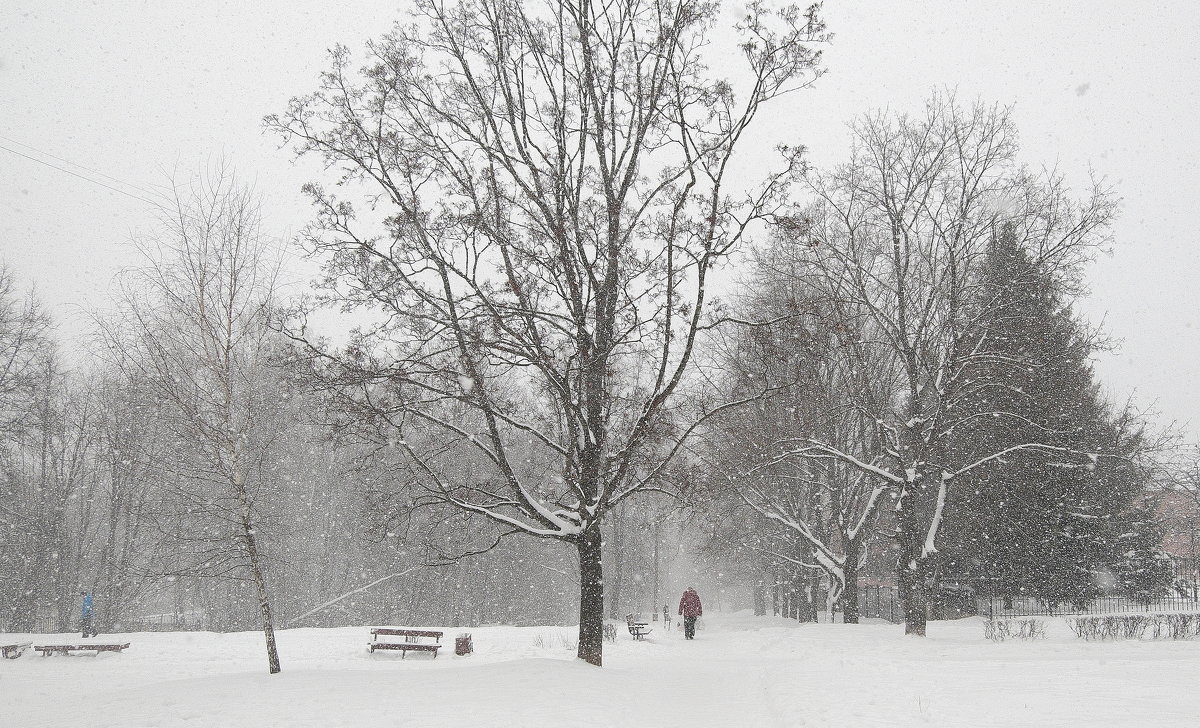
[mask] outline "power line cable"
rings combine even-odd
[[[141,201],[154,206],[159,206],[161,203],[153,201],[144,197],[140,196],[85,176],[73,171],[23,153],[0,144],[0,150],[7,151],[21,157],[66,173],[86,181]]]
[[[102,172],[77,163],[17,140],[1,135],[0,140],[4,140],[42,155],[81,169],[109,180],[144,193],[169,199],[164,193],[125,181]]]
[[[58,156],[6,136],[0,134],[0,140],[4,140],[40,154],[87,171],[144,193],[161,197],[169,203],[171,198],[162,192],[145,188],[119,179],[99,171]],[[69,170],[25,154],[19,151],[0,145],[0,149],[7,151],[30,160],[70,174],[84,180],[131,197],[155,206],[162,204],[111,186]],[[269,244],[282,256],[294,258],[299,257],[284,242],[271,240]]]

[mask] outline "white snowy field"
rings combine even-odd
[[[453,655],[454,628],[447,628],[439,657],[367,652],[368,628],[296,629],[278,633],[283,673],[268,676],[259,633],[143,633],[101,636],[97,641],[130,641],[126,653],[45,657],[29,653],[16,660],[0,660],[0,727],[15,728],[50,726],[144,728],[152,727],[291,728],[352,726],[543,727],[569,726],[724,727],[834,726],[838,728],[932,726],[964,727],[1196,725],[1200,717],[1200,646],[1193,642],[1143,641],[1088,643],[1076,640],[1062,622],[1051,622],[1047,641],[993,643],[984,640],[981,619],[931,623],[928,639],[905,638],[897,625],[804,624],[740,613],[706,616],[695,641],[657,630],[644,642],[634,642],[624,629],[615,644],[605,643],[605,668],[597,669],[572,659],[573,630],[554,627],[485,627],[472,629],[476,653],[462,658]],[[29,636],[0,634],[0,644],[31,639],[39,644],[78,641],[78,635]]]

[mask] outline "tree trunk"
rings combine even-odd
[[[755,616],[765,616],[766,612],[766,588],[760,579],[753,587],[754,612]]]
[[[603,636],[604,595],[602,559],[601,533],[598,527],[594,526],[584,532],[577,544],[580,569],[580,593],[579,626],[577,657],[584,661],[597,666],[602,666]]]
[[[46,571],[47,549],[37,548],[32,565],[28,565],[21,580],[8,629],[14,632],[34,632],[38,627],[38,616],[40,601],[41,585],[38,576]]]
[[[817,623],[819,619],[817,605],[817,593],[819,582],[819,577],[802,577],[799,586],[798,592],[799,598],[798,621],[813,623]]]
[[[610,619],[619,620],[624,619],[624,614],[621,610],[621,599],[623,580],[623,558],[624,540],[623,507],[616,507],[612,512],[610,519],[612,530],[612,542],[610,552],[611,560],[609,571],[609,582],[607,592],[609,607],[608,611]]]
[[[270,674],[280,673],[281,669],[275,639],[273,627],[273,619],[264,577],[257,548],[253,529],[246,525],[244,531],[253,579],[256,587],[263,630],[266,642],[266,647]]]
[[[840,599],[843,615],[843,624],[858,624],[860,619],[860,610],[858,580],[858,570],[862,544],[856,540],[846,544],[845,560],[843,570],[845,581]]]
[[[661,530],[661,523],[657,516],[653,523],[653,585],[652,604],[655,604],[655,610],[660,602],[660,572],[659,568],[660,558]],[[666,618],[667,612],[664,604],[664,619]]]
[[[897,509],[899,531],[898,536],[900,551],[898,569],[899,594],[905,622],[905,635],[926,636],[927,601],[922,573],[922,541],[916,513],[916,484],[910,484],[909,492],[902,494]]]
[[[246,550],[253,579],[256,589],[262,628],[264,633],[270,674],[275,674],[281,671],[274,633],[272,612],[256,540],[250,500],[244,482],[235,467],[232,484],[240,502],[241,514],[241,523]]]

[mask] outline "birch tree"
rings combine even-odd
[[[817,201],[805,214],[786,221],[796,256],[804,261],[816,287],[862,308],[870,316],[870,343],[897,371],[897,394],[877,424],[883,458],[876,464],[813,434],[794,442],[793,454],[841,461],[886,483],[895,496],[900,586],[907,633],[924,635],[927,616],[926,595],[949,487],[966,474],[998,464],[1015,452],[1036,452],[1061,461],[1064,467],[1089,467],[1095,456],[1048,444],[1036,436],[961,464],[938,461],[939,444],[963,424],[952,393],[1007,384],[1002,381],[980,381],[967,388],[955,387],[973,361],[994,356],[983,321],[987,298],[977,295],[982,265],[991,238],[1007,225],[1031,260],[1065,286],[1076,283],[1080,264],[1106,242],[1116,203],[1110,192],[1097,185],[1081,200],[1072,199],[1059,176],[1035,176],[1018,166],[1016,132],[1009,109],[979,104],[963,108],[952,98],[934,96],[920,114],[892,116],[880,112],[868,115],[851,124],[854,145],[848,162],[828,172],[809,177]],[[970,417],[1018,418],[1020,414],[1002,408]],[[968,331],[980,332],[972,347],[963,346]]]
[[[300,327],[292,331],[324,365],[327,380],[355,393],[369,417],[391,429],[394,446],[420,468],[424,495],[492,522],[500,533],[559,540],[576,549],[581,568],[578,658],[600,666],[602,659],[603,585],[600,523],[611,509],[652,485],[696,422],[676,406],[700,330],[713,324],[708,286],[713,271],[759,221],[776,211],[801,155],[789,149],[779,169],[752,185],[733,184],[731,172],[754,123],[770,101],[809,84],[819,73],[824,27],[815,8],[771,11],[753,2],[736,26],[742,85],[708,70],[702,54],[721,15],[716,4],[676,0],[534,3],[418,0],[412,20],[368,46],[366,66],[356,74],[350,52],[339,47],[318,91],[265,121],[300,153],[320,157],[350,194],[370,195],[365,209],[316,184],[308,186],[319,215],[308,242],[326,260],[326,300],[348,309],[374,313],[343,352],[319,345]],[[551,468],[532,468],[510,455],[515,447],[539,449]],[[479,466],[455,469],[447,463],[473,457]],[[471,419],[452,420],[450,404]]]
[[[135,242],[146,264],[123,274],[118,314],[100,328],[107,354],[128,379],[152,391],[162,406],[157,414],[173,432],[177,461],[168,468],[169,502],[174,502],[176,518],[166,517],[159,525],[171,530],[180,564],[170,570],[180,573],[248,579],[254,584],[270,673],[280,670],[260,539],[258,498],[262,496],[261,464],[278,432],[269,417],[273,407],[267,365],[273,336],[268,324],[277,267],[261,229],[257,198],[224,168],[217,168],[178,188],[172,205],[162,207],[158,232]]]

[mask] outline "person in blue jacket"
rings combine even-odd
[[[97,636],[94,625],[94,619],[93,596],[88,592],[81,592],[82,599],[81,621],[82,637],[85,638]]]

